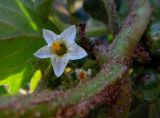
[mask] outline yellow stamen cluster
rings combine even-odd
[[[59,51],[61,47],[60,48],[60,43],[57,41],[52,44],[52,49],[58,51]]]
[[[67,48],[65,44],[66,43],[58,42],[60,41],[55,41],[54,43],[53,41],[52,47],[51,45],[53,53],[58,54],[56,55],[61,56],[67,53]]]

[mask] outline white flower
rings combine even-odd
[[[69,60],[73,60],[80,59],[86,56],[87,55],[86,51],[75,43],[76,32],[76,28],[75,25],[73,25],[63,31],[63,32],[58,35],[53,32],[49,30],[43,29],[43,36],[48,45],[45,46],[39,49],[34,55],[35,56],[39,58],[51,58],[51,62],[56,76],[58,77],[63,74],[64,70],[67,65],[69,61]]]

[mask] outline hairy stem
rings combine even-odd
[[[115,37],[116,32],[117,34],[118,28],[118,23],[116,7],[114,0],[101,0],[104,2],[108,16],[108,25],[111,32]]]

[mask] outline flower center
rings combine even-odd
[[[53,41],[52,47],[51,45],[53,53],[58,54],[56,55],[61,56],[67,53],[67,48],[65,43],[57,41],[55,41],[54,43]]]

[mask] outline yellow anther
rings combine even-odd
[[[61,44],[57,41],[55,41],[52,45],[52,49],[55,51],[60,51],[61,47]]]
[[[51,47],[53,52],[53,53],[59,56],[61,56],[67,53],[67,48],[65,43],[59,41],[55,41],[55,43],[54,41]]]

